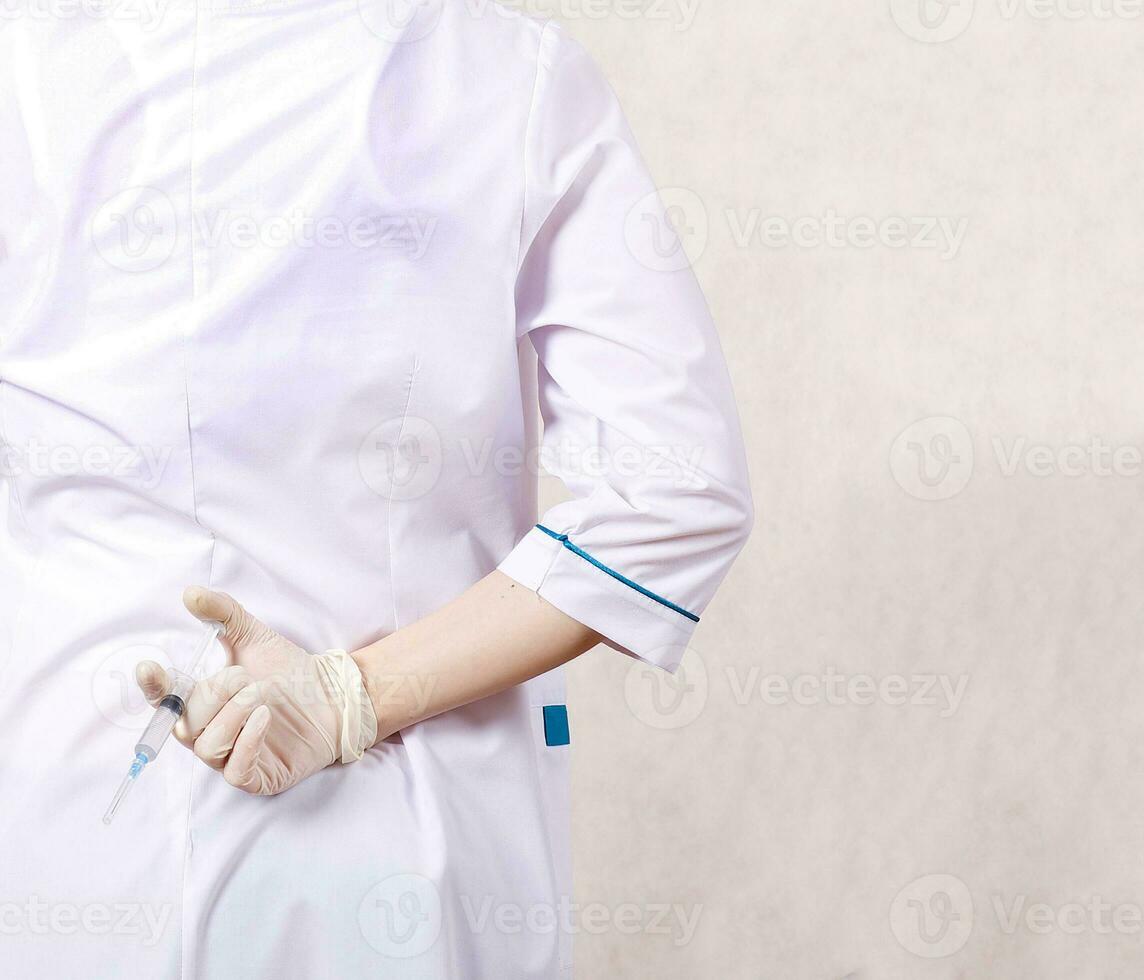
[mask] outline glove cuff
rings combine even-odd
[[[353,659],[345,650],[331,650],[315,658],[336,698],[341,709],[339,758],[342,763],[357,762],[376,741],[378,730],[378,724],[375,711],[365,687],[359,667]]]

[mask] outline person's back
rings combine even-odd
[[[0,787],[0,860],[6,901],[26,902],[19,929],[3,938],[4,976],[370,977],[398,963],[400,977],[442,977],[551,978],[569,969],[567,928],[498,926],[498,909],[562,908],[571,890],[566,847],[567,746],[545,744],[542,706],[564,704],[560,672],[415,726],[350,766],[327,768],[278,799],[243,796],[187,754],[169,750],[110,829],[98,820],[146,716],[142,699],[128,688],[132,666],[145,656],[185,657],[195,632],[173,600],[188,582],[220,582],[308,650],[363,643],[417,620],[497,566],[535,520],[532,410],[537,382],[522,349],[520,273],[532,241],[578,175],[600,163],[595,151],[573,149],[628,138],[607,87],[563,32],[489,4],[334,0],[175,0],[157,11],[112,5],[104,16],[14,17],[0,29],[0,255],[0,419],[10,477],[0,551]],[[624,250],[622,214],[591,260],[655,276]],[[702,309],[690,279],[663,288],[666,306]],[[695,617],[676,607],[652,609],[673,636]],[[635,164],[623,190],[632,205],[653,189]],[[679,345],[680,374],[710,352]],[[683,413],[675,427],[681,445],[701,443]],[[61,906],[77,910],[74,930],[50,924]],[[720,388],[695,395],[734,413]],[[558,133],[544,99],[562,101]],[[556,139],[569,152],[536,159]],[[672,349],[670,323],[656,339]]]

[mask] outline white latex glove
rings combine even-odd
[[[349,762],[358,760],[377,738],[377,719],[356,664],[343,650],[313,656],[265,625],[228,595],[194,587],[185,592],[184,605],[199,620],[221,622],[226,629],[221,638],[229,653],[230,666],[199,682],[187,700],[186,709],[174,728],[174,736],[236,788],[255,795],[276,795],[336,761]],[[169,691],[170,683],[166,671],[156,662],[146,661],[137,665],[136,680],[148,700],[155,703]]]

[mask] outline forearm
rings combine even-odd
[[[351,654],[359,667],[378,719],[378,741],[408,726],[520,684],[572,660],[599,642],[600,636],[500,572],[493,572],[437,612]]]

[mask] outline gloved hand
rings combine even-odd
[[[184,594],[185,607],[199,620],[221,622],[226,629],[221,637],[229,653],[230,665],[197,684],[187,701],[186,709],[174,728],[175,737],[238,789],[257,795],[278,794],[336,761],[349,762],[358,760],[377,738],[377,719],[356,664],[343,650],[313,656],[259,621],[228,595],[194,587]],[[171,689],[166,670],[151,660],[137,665],[136,680],[149,702],[156,703]]]

